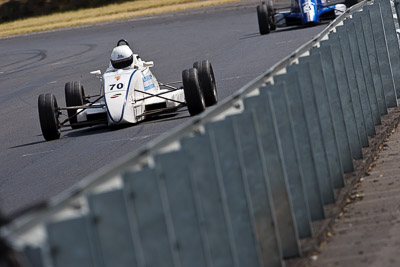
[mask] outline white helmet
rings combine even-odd
[[[111,54],[111,62],[112,66],[116,69],[122,69],[130,66],[133,62],[133,53],[131,49],[130,49],[128,45],[121,45],[114,48]]]

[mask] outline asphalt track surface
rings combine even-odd
[[[159,81],[164,82],[180,80],[182,70],[191,67],[194,61],[209,59],[213,64],[220,99],[225,98],[262,73],[321,31],[327,25],[321,25],[309,28],[283,29],[266,36],[259,36],[255,6],[257,1],[251,1],[239,6],[232,4],[227,7],[209,8],[177,14],[171,14],[92,26],[24,36],[0,39],[0,197],[0,211],[10,217],[25,209],[57,194],[96,170],[137,149],[156,137],[167,132],[190,118],[186,108],[182,109],[174,116],[166,117],[115,130],[100,126],[76,130],[64,129],[60,140],[45,142],[40,129],[37,107],[38,95],[42,93],[53,93],[57,98],[59,105],[64,106],[64,84],[69,81],[79,80],[83,82],[87,94],[96,94],[99,90],[99,82],[88,72],[99,69],[103,71],[108,67],[111,50],[119,39],[124,38],[128,40],[136,53],[144,60],[154,60],[155,64],[153,71]]]

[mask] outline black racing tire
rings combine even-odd
[[[46,141],[54,140],[59,139],[61,132],[60,127],[59,116],[60,114],[55,96],[50,93],[46,93],[48,94],[43,94],[39,95],[38,100],[38,107],[40,124],[43,135]]]
[[[362,1],[360,0],[345,0],[345,4],[347,8],[348,6],[348,8]]]
[[[182,72],[182,79],[185,98],[188,109],[191,116],[194,116],[199,114],[205,110],[205,103],[203,95],[200,86],[199,78],[197,69],[191,68]]]
[[[83,86],[80,81],[76,81],[72,82],[67,82],[65,85],[65,95],[66,105],[67,107],[76,106],[81,106],[85,104],[86,103],[85,99],[85,95]],[[76,116],[70,119],[70,124],[72,129],[77,129],[83,127],[77,125],[77,118]],[[71,117],[77,113],[77,109],[68,109],[67,112],[68,113],[68,117]]]
[[[259,31],[261,35],[269,34],[270,33],[270,29],[269,22],[267,6],[263,4],[257,6],[257,15],[258,21]]]
[[[216,85],[215,78],[213,70],[211,63],[207,60],[201,60],[203,61],[194,62],[193,67],[198,70],[198,74],[199,78],[200,86],[204,99],[206,107],[208,107],[214,105],[218,102],[218,98]]]
[[[270,29],[270,31],[274,31],[276,30],[275,13],[273,4],[273,0],[268,0],[266,4],[267,8],[268,16],[268,21]]]

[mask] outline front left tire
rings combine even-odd
[[[274,31],[276,30],[275,13],[273,5],[273,0],[268,0],[266,4],[267,8],[268,16],[268,22],[270,29],[270,31]]]
[[[258,21],[259,31],[261,35],[269,34],[270,33],[270,29],[268,13],[267,6],[264,4],[262,4],[257,6],[257,15]]]
[[[193,67],[198,70],[198,74],[199,78],[200,86],[202,93],[203,94],[206,107],[208,107],[214,105],[218,102],[217,90],[216,85],[215,78],[213,70],[211,63],[207,60],[201,60],[203,61],[194,62]]]
[[[54,95],[50,93],[46,93],[48,94],[43,94],[39,95],[38,100],[38,107],[40,124],[43,135],[46,141],[54,140],[59,138],[61,133],[60,126],[59,118],[60,112],[58,106],[57,101]]]

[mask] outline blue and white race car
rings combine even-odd
[[[272,0],[264,1],[257,7],[257,13],[259,29],[261,35],[267,34],[276,29],[277,26],[307,25],[311,25],[319,23],[321,20],[332,19],[341,14],[346,10],[346,5],[341,3],[331,4],[324,0],[292,0],[290,7],[274,9]],[[347,5],[352,5],[355,0],[346,0]]]
[[[187,69],[182,72],[182,81],[167,83],[158,82],[156,78],[149,68],[155,64],[151,61],[142,61],[138,55],[133,53],[127,41],[121,39],[112,51],[110,65],[103,75],[100,70],[90,72],[101,81],[100,94],[91,96],[85,95],[82,83],[78,81],[65,83],[65,93],[66,107],[59,107],[55,96],[50,93],[38,95],[38,107],[41,130],[46,141],[60,138],[62,127],[70,127],[74,129],[101,124],[112,126],[124,124],[134,124],[143,120],[147,117],[175,111],[181,107],[186,106],[189,112],[193,116],[203,112],[206,107],[217,103],[217,95],[215,79],[211,64],[207,59],[193,63],[193,68]]]

